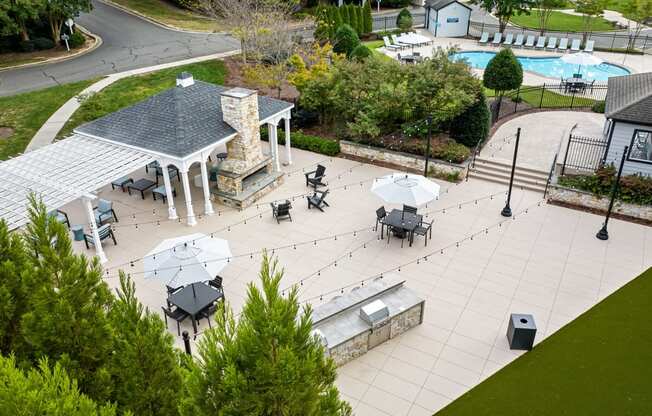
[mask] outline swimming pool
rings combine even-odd
[[[572,64],[568,64],[564,62],[558,57],[522,57],[516,56],[525,71],[533,72],[549,78],[571,78],[577,71],[579,66]],[[584,78],[589,80],[606,81],[609,77],[627,75],[631,72],[620,66],[604,62],[599,65],[581,67],[581,72]],[[451,60],[467,60],[471,67],[481,69],[485,69],[488,63],[496,54],[495,52],[471,51],[466,52],[459,52],[451,55]]]

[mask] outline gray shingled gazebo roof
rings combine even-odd
[[[440,10],[449,5],[453,3],[458,3],[463,6],[470,10],[471,10],[471,8],[457,0],[428,0],[430,1],[426,1],[426,7],[429,8],[436,10]]]
[[[221,106],[221,93],[231,89],[195,80],[194,84],[186,87],[177,86],[149,98],[130,107],[125,108],[78,127],[75,132],[94,137],[180,158],[190,155],[218,141],[233,135],[237,132],[224,121]],[[258,100],[260,122],[292,107],[291,103],[259,95]]]
[[[608,90],[605,103],[605,116],[608,118],[636,123],[652,124],[652,73],[641,73],[631,75],[609,78],[608,83]]]

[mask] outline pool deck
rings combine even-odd
[[[417,29],[418,33],[433,40],[433,44],[428,46],[419,47],[415,47],[414,51],[420,52],[423,56],[431,56],[434,49],[439,48],[449,48],[454,47],[461,51],[475,51],[496,52],[500,50],[500,47],[484,45],[480,45],[477,40],[461,38],[435,38],[429,31],[422,29]],[[646,55],[629,55],[617,53],[603,52],[596,51],[593,54],[606,62],[618,65],[626,68],[632,73],[639,73],[652,71],[652,56]],[[514,52],[517,56],[530,57],[558,57],[563,55],[563,52],[557,52],[541,50],[537,50],[533,48],[514,48]],[[560,78],[551,78],[542,76],[532,72],[524,71],[523,85],[540,85],[546,83],[558,83]],[[396,57],[396,52],[386,51],[383,47],[381,50],[386,54],[392,57]],[[473,69],[474,73],[480,76],[485,72],[479,69]]]

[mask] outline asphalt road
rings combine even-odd
[[[178,32],[165,29],[98,1],[93,1],[94,8],[92,12],[82,15],[77,19],[78,23],[102,37],[103,43],[100,47],[85,55],[66,61],[0,72],[0,96],[12,95],[18,93],[91,78],[132,69],[140,68],[179,60],[232,50],[239,47],[237,41],[225,35],[213,34],[195,34]]]

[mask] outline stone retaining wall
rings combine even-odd
[[[610,199],[607,197],[600,198],[589,192],[558,186],[550,186],[548,193],[548,200],[555,202],[607,212]],[[652,206],[646,206],[627,203],[618,200],[614,202],[613,213],[617,214],[623,217],[627,217],[639,220],[652,221]]]
[[[389,164],[419,172],[423,172],[425,168],[425,157],[361,144],[356,143],[343,140],[340,140],[340,150],[342,154],[348,155],[373,161],[383,162]],[[453,174],[457,173],[459,178],[463,178],[466,176],[467,166],[465,165],[455,164],[436,159],[429,159],[429,168],[434,170],[440,174]]]

